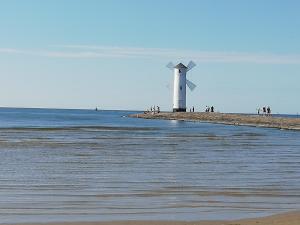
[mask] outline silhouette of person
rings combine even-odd
[[[268,105],[267,110],[267,114],[270,115],[271,111],[270,107]]]

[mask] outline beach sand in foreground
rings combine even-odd
[[[156,114],[148,113],[143,113],[130,115],[129,117],[137,118],[152,119],[180,120],[189,121],[195,121],[215,123],[225,124],[232,125],[239,125],[250,126],[263,127],[283,129],[292,130],[300,130],[300,118],[277,117],[269,116],[255,115],[239,114],[217,113],[213,113],[197,112],[193,113],[185,112],[175,112],[177,113],[169,112],[163,112],[159,113],[154,113]]]
[[[275,215],[266,217],[259,218],[247,219],[228,221],[196,221],[192,222],[174,221],[128,221],[96,222],[74,222],[50,223],[46,223],[16,224],[19,225],[39,225],[37,224],[46,225],[300,225],[300,211],[296,212],[292,212],[280,214]]]

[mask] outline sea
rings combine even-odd
[[[126,117],[136,111],[110,111],[47,109],[28,109],[0,108],[0,223],[74,221],[158,220],[180,220],[184,221],[234,219],[264,216],[300,209],[300,132],[275,129],[168,120],[150,120]]]

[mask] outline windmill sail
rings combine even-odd
[[[186,79],[186,85],[188,86],[191,91],[193,91],[196,87],[196,85],[192,82]]]
[[[175,66],[174,65],[172,62],[170,62],[165,66],[168,68],[172,70],[173,70]]]
[[[191,60],[187,66],[187,71],[191,70],[192,68],[196,66],[196,64],[192,61]]]

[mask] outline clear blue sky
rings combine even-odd
[[[2,0],[0,10],[0,106],[13,107],[91,108],[98,107],[105,109],[144,109],[154,105],[160,105],[163,110],[172,110],[172,90],[166,87],[172,85],[173,73],[164,66],[170,61],[187,63],[191,59],[198,65],[188,74],[188,78],[198,85],[193,92],[186,93],[188,106],[195,106],[197,110],[203,110],[206,105],[214,105],[217,110],[224,112],[254,112],[258,106],[269,105],[273,108],[273,112],[286,113],[300,113],[299,97],[300,93],[300,1],[252,0],[163,1],[123,0],[46,0],[42,1],[34,0]]]

